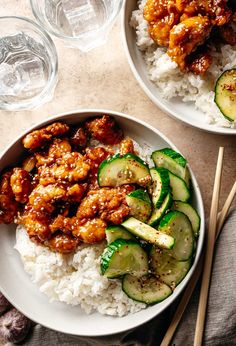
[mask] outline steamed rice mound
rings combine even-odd
[[[204,77],[190,73],[183,73],[179,70],[178,66],[166,53],[166,48],[157,46],[155,42],[150,37],[148,31],[148,24],[143,15],[143,9],[147,0],[142,0],[138,2],[139,6],[138,10],[133,11],[130,24],[136,31],[136,41],[137,45],[142,52],[146,63],[150,80],[154,82],[163,98],[168,99],[172,99],[179,96],[185,102],[194,102],[196,108],[205,114],[207,123],[222,127],[227,127],[236,128],[236,121],[232,122],[228,121],[222,114],[214,102],[214,90],[215,82],[223,71],[230,69],[235,68],[236,64],[236,48],[226,44],[221,46],[217,51],[213,45],[211,49],[211,54],[213,58],[213,62]]]
[[[82,309],[89,313],[96,311],[100,313],[115,316],[123,316],[128,314],[137,312],[146,307],[146,305],[141,303],[136,302],[129,298],[122,290],[121,284],[120,280],[109,280],[105,277],[100,275],[100,256],[106,246],[106,242],[93,245],[80,245],[74,254],[63,255],[58,253],[53,252],[46,247],[35,244],[30,240],[26,231],[23,226],[18,226],[16,233],[16,243],[15,248],[20,254],[25,270],[30,276],[32,281],[39,286],[40,291],[48,296],[51,302],[58,301],[73,305],[80,305]]]

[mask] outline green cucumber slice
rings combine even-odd
[[[110,225],[112,226],[107,227],[105,231],[106,235],[106,237],[108,244],[109,244],[113,242],[117,239],[135,240],[135,237],[123,227],[122,226],[114,225]]]
[[[194,250],[194,241],[195,241],[193,232],[191,224],[187,216],[181,212],[177,211],[169,211],[163,218],[160,222],[158,229],[160,232],[165,233],[171,236],[175,239],[175,244],[173,248],[169,250],[169,254],[174,258],[180,261],[184,261],[189,259],[191,257]]]
[[[152,208],[151,203],[151,201],[147,192],[143,190],[139,189],[134,191],[133,191],[127,195],[126,196],[126,201],[127,203],[130,208],[130,215],[136,218],[141,221],[146,222],[148,219],[151,213]]]
[[[236,119],[236,69],[230,69],[232,70],[227,70],[222,73],[218,79],[215,86],[215,98],[214,100],[216,104],[225,118],[226,118],[230,121],[235,121]]]
[[[122,225],[129,231],[133,234],[150,243],[155,244],[162,248],[170,249],[174,246],[175,242],[174,238],[173,237],[161,232],[142,222],[132,217],[131,217],[122,223]]]
[[[185,277],[191,266],[192,260],[190,259],[186,261],[178,261],[172,257],[170,255],[168,250],[163,250],[153,246],[153,247],[150,253],[150,259],[151,257],[150,265],[154,275],[158,276],[159,279],[168,285],[172,288],[175,288],[183,279]]]
[[[153,227],[156,227],[163,216],[166,212],[171,206],[172,202],[172,197],[170,191],[165,198],[160,208],[156,208],[154,209],[150,218],[148,221],[148,224]]]
[[[190,191],[187,186],[186,182],[182,179],[169,171],[170,183],[170,184],[172,191],[173,200],[177,200],[181,201],[186,202],[190,199],[191,196]]]
[[[199,216],[197,212],[190,204],[179,201],[175,201],[172,208],[185,214],[189,219],[192,225],[193,230],[195,237],[198,237],[199,234],[200,224],[201,221]]]
[[[151,168],[150,172],[152,179],[152,183],[149,189],[149,191],[151,194],[153,203],[156,208],[160,208],[164,200],[170,189],[170,180],[169,176],[168,171],[162,168]]]
[[[104,251],[101,256],[100,261],[101,273],[108,278],[115,278],[128,273],[131,273],[137,276],[145,275],[148,271],[148,258],[146,253],[137,242],[131,240],[117,239],[106,247]]]
[[[151,156],[154,162],[156,167],[162,167],[167,169],[184,180],[186,182],[187,186],[190,186],[190,174],[187,166],[187,162],[185,158],[181,155],[172,149],[168,148],[163,148],[165,149],[158,150],[153,152]]]
[[[119,186],[125,184],[132,184],[134,183],[145,187],[150,183],[151,179],[148,165],[142,160],[138,156],[131,154],[127,154],[121,157],[119,154],[107,159],[103,161],[100,165],[98,171],[98,180],[99,186],[107,186],[112,187]]]
[[[162,301],[172,294],[172,291],[170,287],[164,283],[160,282],[156,277],[150,275],[150,276],[138,278],[134,276],[128,274],[123,277],[122,286],[123,291],[132,299],[141,302],[148,304],[154,304]]]

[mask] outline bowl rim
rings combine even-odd
[[[52,39],[45,29],[41,26],[35,21],[27,17],[21,16],[1,16],[0,21],[5,19],[12,20],[18,20],[24,22],[26,22],[34,27],[37,31],[39,35],[43,37],[43,38],[47,43],[47,47],[46,49],[50,51],[54,59],[49,59],[51,67],[51,73],[48,80],[47,79],[46,85],[42,91],[38,94],[32,98],[32,100],[24,103],[19,106],[15,103],[11,104],[6,104],[0,105],[0,110],[15,111],[26,110],[30,110],[38,107],[46,102],[49,95],[53,93],[57,83],[58,67],[58,56],[57,52],[56,47]]]
[[[124,0],[123,10],[122,11],[121,28],[123,45],[124,49],[129,65],[134,76],[139,84],[141,88],[151,101],[166,114],[173,118],[181,122],[190,126],[206,132],[221,135],[236,135],[236,129],[229,128],[223,127],[216,127],[212,125],[208,124],[199,125],[179,115],[179,113],[172,110],[161,101],[162,98],[159,99],[151,92],[146,84],[141,77],[131,55],[128,42],[126,29],[127,15],[127,7],[129,2],[128,0]]]
[[[196,268],[203,250],[205,234],[205,219],[204,206],[200,189],[194,174],[191,169],[191,167],[189,167],[192,183],[199,206],[198,212],[201,219],[201,225],[199,235],[197,242],[197,249],[193,263],[188,273],[181,283],[182,285],[181,289],[176,293],[169,296],[168,301],[157,313],[153,313],[152,316],[149,316],[139,323],[130,323],[127,327],[115,332],[98,333],[84,334],[80,332],[79,334],[73,334],[68,331],[61,328],[57,328],[53,327],[47,323],[37,321],[28,314],[24,312],[22,308],[11,299],[6,291],[2,288],[0,282],[0,290],[3,294],[10,302],[14,306],[27,317],[36,323],[53,330],[70,335],[89,337],[98,337],[119,334],[138,327],[158,316],[172,304],[180,295],[186,287]],[[172,148],[181,153],[175,145],[160,131],[144,121],[118,111],[114,111],[107,109],[77,109],[79,110],[74,110],[57,114],[38,122],[23,132],[6,147],[0,154],[0,164],[2,159],[8,152],[14,144],[21,140],[28,133],[49,124],[54,121],[66,121],[67,116],[78,116],[78,123],[80,115],[88,114],[91,116],[99,116],[106,114],[120,118],[130,120],[139,124],[149,129],[162,139]],[[118,317],[115,317],[114,322]]]

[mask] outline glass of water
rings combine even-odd
[[[90,50],[105,43],[109,32],[122,6],[123,0],[30,0],[34,15],[43,27],[49,32],[64,40],[68,45],[79,49],[85,52]]]
[[[48,34],[39,25],[28,19],[21,17],[0,17],[0,109],[11,110],[15,110],[32,109],[48,101],[52,98],[57,79],[58,61],[56,50],[54,44]]]

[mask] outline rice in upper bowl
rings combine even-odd
[[[146,0],[138,1],[139,8],[132,13],[130,24],[136,31],[137,45],[143,54],[150,80],[156,85],[163,98],[168,99],[179,97],[185,102],[193,102],[196,108],[200,110],[205,114],[207,123],[216,125],[222,127],[236,128],[236,121],[232,122],[228,121],[219,110],[214,101],[214,86],[217,79],[222,72],[231,68],[235,68],[236,64],[236,48],[226,44],[221,46],[218,51],[212,46],[211,54],[213,58],[213,62],[204,77],[190,73],[181,73],[178,66],[166,53],[166,49],[162,47],[158,47],[154,41],[150,37],[148,31],[148,24],[143,15],[143,10]]]

